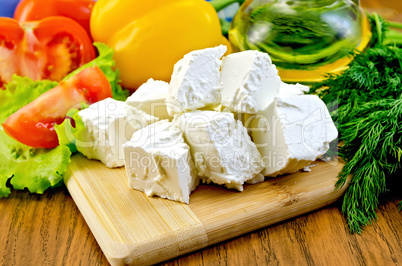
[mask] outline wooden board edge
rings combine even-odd
[[[93,217],[106,216],[101,213],[95,213],[92,209],[89,202],[78,201],[76,200],[85,197],[85,193],[75,178],[71,178],[71,173],[69,170],[64,179],[66,185],[93,234],[95,238],[108,260],[112,265],[141,264],[152,264],[162,262],[187,253],[242,235],[303,214],[309,212],[316,210],[334,202],[342,196],[347,187],[346,185],[341,190],[334,191],[333,187],[337,179],[334,175],[324,189],[327,191],[320,197],[312,196],[306,193],[301,200],[294,204],[288,204],[286,198],[284,208],[278,213],[273,212],[268,208],[257,208],[241,213],[235,218],[241,221],[233,225],[224,220],[217,220],[213,221],[200,214],[197,209],[190,208],[201,222],[205,232],[206,240],[201,238],[199,245],[194,248],[185,249],[174,252],[170,255],[163,251],[164,248],[173,250],[180,246],[179,240],[180,230],[171,234],[162,236],[140,244],[127,244],[113,240],[109,236],[110,232],[103,230],[107,225],[103,224]],[[141,250],[147,250],[148,255],[141,258]],[[164,247],[160,246],[160,242],[169,243]],[[298,209],[297,206],[305,204],[305,208]],[[275,183],[277,179],[273,179],[270,181],[264,181]],[[153,246],[153,250],[149,251],[149,246]]]

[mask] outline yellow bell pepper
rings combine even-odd
[[[91,33],[94,40],[108,44],[115,52],[116,65],[121,74],[122,85],[127,88],[136,89],[150,78],[169,81],[172,73],[174,64],[190,51],[225,44],[230,51],[229,41],[222,35],[219,19],[214,8],[206,0],[154,0],[150,1],[140,0],[98,0],[93,9],[90,22]]]

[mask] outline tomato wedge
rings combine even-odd
[[[24,32],[17,21],[7,18],[0,18],[0,75],[0,88],[3,88],[5,83],[11,80],[13,74],[19,72],[19,64],[17,56],[15,56],[18,44],[21,43],[24,37]]]
[[[74,20],[80,24],[87,32],[90,36],[89,26],[91,11],[96,1],[97,0],[22,0],[18,5],[15,11],[14,16],[15,19],[21,22],[33,21],[40,20],[47,17],[52,16],[62,16],[70,18]]]
[[[103,72],[96,66],[83,70],[65,81],[61,81],[58,86],[44,93],[27,105],[23,107],[7,118],[3,125],[3,127],[6,133],[23,144],[33,147],[53,148],[58,145],[58,139],[54,127],[55,124],[59,124],[63,122],[68,110],[73,107],[80,107],[78,105],[83,102],[90,104],[112,96],[111,86]]]
[[[0,89],[6,83],[10,81],[13,74],[29,77],[34,80],[47,79],[58,81],[64,78],[67,74],[95,58],[95,51],[91,41],[84,29],[78,23],[71,19],[63,17],[49,17],[39,21],[20,24],[16,20],[8,18],[0,18]]]

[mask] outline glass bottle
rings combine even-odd
[[[349,51],[353,49],[362,50],[369,43],[371,35],[369,23],[365,14],[359,6],[358,1],[341,0],[246,0],[239,10],[234,18],[229,31],[229,39],[235,51],[252,50],[259,50],[268,53],[277,67],[282,80],[289,82],[295,82],[310,83],[322,80],[325,73],[335,73],[344,69],[350,61]]]

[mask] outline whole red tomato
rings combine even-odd
[[[22,23],[21,25],[17,20],[1,17],[0,22],[0,88],[3,88],[4,83],[11,81],[13,74],[29,77],[34,80],[47,79],[58,81],[64,78],[67,74],[95,58],[95,51],[91,41],[84,29],[78,23],[71,19],[63,17],[49,17],[39,21]]]
[[[42,19],[51,16],[63,16],[68,17],[74,20],[80,24],[87,32],[90,37],[89,23],[91,11],[96,0],[22,0],[18,5],[16,9],[14,14],[14,18],[21,22],[41,20]]]

